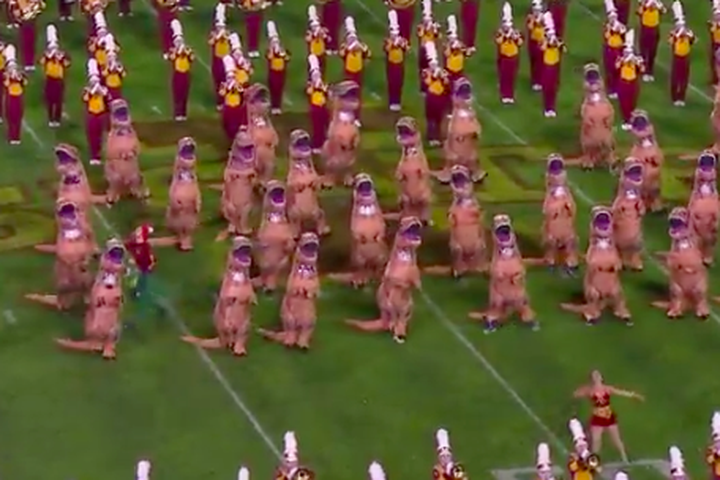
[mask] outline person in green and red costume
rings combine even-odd
[[[139,226],[124,243],[125,247],[132,257],[138,274],[137,281],[134,288],[134,297],[140,298],[147,293],[149,276],[154,269],[156,263],[156,259],[154,255],[152,245],[150,241],[150,236],[154,231],[152,226],[146,223]]]

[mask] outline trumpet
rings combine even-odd
[[[597,454],[593,453],[591,453],[587,458],[585,461],[588,467],[594,470],[599,470],[600,468],[600,458]]]
[[[32,20],[40,14],[45,7],[43,0],[10,0],[10,8],[18,20],[23,21],[23,22]]]

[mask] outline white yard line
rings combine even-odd
[[[199,346],[194,347],[201,361],[207,368],[238,409],[251,424],[258,435],[269,449],[279,460],[283,457],[254,413],[243,401],[241,396],[209,355]],[[169,299],[158,295],[154,295],[160,305],[172,319],[179,331],[183,334],[189,334],[190,330],[187,324],[179,314]],[[107,233],[117,238],[123,238],[96,206],[92,206],[93,211]],[[45,154],[49,149],[38,134],[27,122],[23,122],[23,128],[32,138],[37,145],[39,154]],[[11,318],[15,318],[11,310],[5,310],[4,314],[7,319],[10,311]]]
[[[14,325],[18,323],[17,317],[15,316],[14,312],[10,309],[6,309],[3,311],[3,315],[8,325]]]
[[[586,15],[587,15],[601,24],[605,23],[605,19],[601,17],[596,14],[585,5],[581,2],[575,2],[574,4],[584,11]],[[714,102],[713,98],[692,83],[689,83],[689,89],[710,103]],[[665,71],[670,72],[670,68],[663,62],[657,59],[655,63]]]
[[[154,105],[152,105],[151,108],[151,110],[155,113],[159,115],[162,115],[162,112],[158,106]]]

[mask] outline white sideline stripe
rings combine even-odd
[[[159,107],[155,106],[157,105],[152,105],[151,108],[152,111],[156,113],[161,115],[162,113],[162,112]]]
[[[588,16],[600,23],[604,23],[604,19],[599,16],[587,7],[584,3],[580,2],[574,3],[580,7]],[[699,96],[711,103],[713,103],[714,99],[692,83],[687,84],[691,90]],[[670,72],[671,69],[663,62],[657,59],[656,59],[655,63],[660,67],[667,72]]]
[[[200,359],[233,402],[251,424],[253,428],[269,449],[278,459],[283,459],[281,454],[253,412],[243,401],[239,393],[232,386],[230,382],[217,365],[201,347],[195,346],[196,351]],[[168,299],[154,295],[158,299],[160,304],[169,315],[180,331],[186,335],[190,333],[189,327],[179,315]],[[121,237],[117,231],[97,207],[93,205],[92,209],[106,231],[117,238]],[[37,145],[41,153],[48,149],[37,133],[27,122],[23,122],[23,129],[29,133]],[[7,317],[7,311],[15,318],[11,311],[7,310],[3,313]]]
[[[12,325],[17,324],[18,320],[13,311],[9,309],[5,309],[3,312],[3,317],[4,315],[7,324]]]
[[[670,470],[671,465],[667,460],[661,459],[640,459],[628,462],[622,462],[600,463],[603,469],[601,476],[607,479],[613,479],[618,472],[625,471],[630,468],[644,467],[646,469],[652,469],[661,475],[668,479],[672,478]],[[527,467],[522,467],[498,469],[491,470],[491,474],[498,480],[519,480],[521,475],[535,474],[537,470],[537,466],[529,466]],[[552,468],[553,472],[558,478],[566,472],[565,468],[561,467],[557,462]]]

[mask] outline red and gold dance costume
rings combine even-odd
[[[37,17],[41,14],[45,7],[45,3],[41,0],[5,0],[8,2],[11,19],[19,26],[19,50],[22,66],[25,71],[34,71],[37,63]]]
[[[364,74],[366,64],[371,57],[371,52],[368,46],[360,40],[356,32],[354,19],[348,16],[345,20],[346,37],[345,41],[341,46],[339,54],[343,60],[344,72],[344,79],[355,82],[359,87],[358,91],[359,95],[358,102],[358,107],[355,113],[357,119],[360,121],[362,105],[362,97]]]
[[[632,9],[632,0],[613,0],[614,6],[618,14],[618,20],[624,25],[628,25],[629,20]]]
[[[686,93],[689,85],[690,71],[690,54],[696,39],[694,32],[684,25],[676,27],[671,33],[668,40],[671,47],[672,55],[670,78],[670,89],[671,99],[676,106],[681,106],[685,104]]]
[[[636,108],[640,90],[640,77],[645,71],[645,65],[642,57],[635,54],[633,49],[634,39],[634,32],[629,30],[626,34],[626,43],[623,54],[617,61],[616,66],[618,78],[617,87],[618,100],[623,124],[623,129],[629,129],[632,113]]]
[[[441,31],[439,23],[435,22],[432,16],[432,12],[428,12],[426,5],[431,2],[428,1],[423,3],[423,18],[417,29],[417,36],[419,41],[419,45],[417,54],[418,62],[418,71],[421,78],[423,77],[423,72],[428,68],[428,57],[424,47],[429,43],[436,44],[442,37]],[[426,84],[421,81],[421,91],[425,91]]]
[[[618,19],[618,14],[614,11],[608,12],[608,19],[604,26],[603,38],[604,42],[603,53],[603,58],[605,77],[606,90],[611,99],[617,97],[618,71],[616,67],[618,59],[622,57],[624,41],[627,29]]]
[[[109,101],[110,101],[107,88],[102,85],[99,67],[95,59],[90,59],[87,64],[88,76],[88,84],[84,89],[82,95],[82,100],[85,106],[85,127],[91,165],[101,165],[103,139],[106,127]]]
[[[562,58],[567,49],[564,43],[555,33],[550,24],[546,24],[546,38],[541,47],[542,55],[542,92],[544,108],[544,113],[546,117],[555,117],[557,98],[560,82]],[[546,12],[546,21],[552,22],[552,17]]]
[[[267,31],[269,42],[265,57],[267,61],[267,83],[270,99],[271,114],[278,115],[282,113],[282,105],[287,73],[288,63],[290,60],[290,53],[286,50],[282,44],[274,22],[268,20],[267,25]]]
[[[326,57],[328,54],[328,44],[330,40],[330,36],[328,30],[321,25],[320,20],[317,14],[317,10],[315,6],[311,4],[308,8],[309,25],[305,35],[305,41],[307,45],[307,55],[312,55],[316,57],[319,63],[319,67],[322,74],[325,74]]]
[[[127,71],[118,58],[115,52],[109,52],[108,61],[104,68],[101,70],[103,82],[108,91],[109,100],[123,98],[123,94],[122,89],[124,80],[127,74]]]
[[[639,52],[644,62],[646,71],[643,77],[643,81],[654,81],[654,69],[660,38],[660,29],[661,17],[666,11],[664,5],[658,0],[641,0],[637,13],[640,19],[639,46]]]
[[[343,15],[342,0],[316,0],[320,7],[320,11],[321,25],[328,33],[327,45],[328,53],[332,55],[336,54],[339,50],[341,30]]]
[[[538,2],[533,2],[532,10],[528,15],[526,19],[527,43],[527,48],[530,65],[530,78],[533,91],[542,91],[543,54],[542,47],[545,41],[545,24],[543,18],[542,5]]]
[[[328,102],[328,86],[324,81],[319,60],[311,54],[308,58],[309,74],[309,79],[306,86],[306,92],[309,104],[309,112],[311,128],[311,145],[314,153],[320,153],[322,147],[325,142],[330,119],[327,102]]]
[[[16,52],[14,46],[10,45],[5,48],[3,53],[5,57],[5,67],[3,77],[3,84],[5,92],[4,115],[7,126],[7,140],[12,145],[19,145],[21,142],[21,137],[24,113],[24,99],[25,89],[27,85],[27,78],[19,66],[16,59]]]
[[[230,33],[226,26],[226,7],[223,3],[219,3],[216,7],[213,27],[208,38],[208,42],[211,52],[211,68],[215,91],[219,92],[221,83],[225,80],[225,72],[222,59],[230,54],[230,43],[229,39]],[[218,94],[216,100],[217,109],[221,110],[223,100]]]
[[[408,40],[401,35],[398,22],[398,18],[395,10],[389,10],[388,14],[389,20],[389,33],[385,40],[383,49],[385,53],[386,75],[387,92],[389,109],[396,112],[401,110],[402,98],[402,91],[404,83],[405,67],[405,60],[410,47]]]
[[[466,47],[473,51],[475,50],[480,6],[480,0],[460,0],[460,12],[459,12],[461,24],[461,38]]]
[[[452,86],[458,80],[464,77],[464,69],[466,60],[472,53],[470,49],[458,38],[457,31],[457,26],[455,17],[451,15],[448,19],[448,33],[443,52],[445,68],[449,75]]]
[[[185,44],[181,25],[179,20],[174,20],[171,25],[173,32],[173,45],[166,54],[165,57],[171,65],[172,70],[171,77],[171,90],[173,102],[173,116],[176,121],[185,121],[187,118],[187,108],[191,84],[191,71],[195,58],[193,50]]]
[[[422,80],[425,92],[426,137],[430,146],[437,146],[441,145],[441,128],[449,107],[452,88],[449,74],[445,69],[441,67],[439,61],[434,43],[429,43],[425,45],[425,50],[429,57],[428,67],[423,71]]]
[[[590,426],[601,427],[605,428],[617,424],[617,417],[611,406],[611,395],[606,392],[598,394],[593,394],[590,400],[591,400],[592,408],[590,422]]]
[[[711,83],[714,85],[718,84],[717,65],[716,56],[718,51],[720,51],[720,5],[718,5],[718,10],[713,12],[713,19],[708,22],[708,26],[710,35],[709,61],[711,76]]]
[[[263,11],[267,5],[265,0],[240,0],[239,5],[244,12],[246,33],[245,39],[247,44],[248,54],[249,58],[260,58],[260,38],[262,31],[263,23]]]
[[[244,96],[245,90],[243,86],[237,79],[237,68],[234,61],[230,56],[226,56],[223,60],[226,75],[225,80],[221,85],[218,93],[223,100],[221,114],[222,126],[225,132],[228,141],[232,142],[240,128],[247,125],[247,110]]]
[[[57,32],[53,25],[48,25],[46,29],[47,42],[48,44],[44,53],[40,60],[40,64],[43,70],[45,79],[44,88],[44,99],[47,112],[48,122],[48,127],[55,128],[60,126],[62,118],[65,93],[65,82],[66,70],[71,66],[71,60],[68,54],[59,48]]]
[[[417,0],[386,0],[386,3],[390,9],[390,10],[395,12],[397,16],[397,22],[400,36],[409,42],[412,41],[413,25],[414,23]]]
[[[495,36],[496,52],[496,67],[498,78],[499,93],[502,104],[511,104],[515,101],[514,96],[515,92],[516,80],[520,62],[520,49],[524,42],[522,35],[513,25],[512,21],[512,9],[510,3],[506,2],[503,7],[503,14],[502,25],[497,31]]]
[[[711,480],[720,480],[720,446],[717,441],[709,446],[706,451],[705,461],[709,468],[709,476]]]

